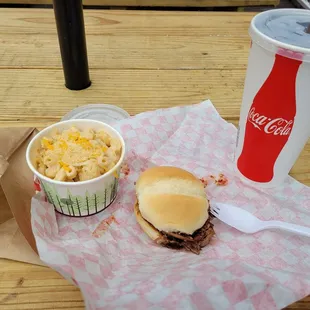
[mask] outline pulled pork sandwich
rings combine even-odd
[[[137,221],[146,234],[158,244],[167,247],[175,249],[184,249],[199,255],[201,249],[209,243],[214,234],[213,226],[210,221],[211,217],[209,214],[209,203],[203,185],[200,180],[190,173],[180,168],[163,166],[148,169],[141,174],[136,184],[137,201],[134,210]]]

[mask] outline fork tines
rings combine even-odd
[[[219,208],[211,206],[210,210],[211,208],[211,213],[216,216],[218,216],[219,215],[218,210],[219,212]]]

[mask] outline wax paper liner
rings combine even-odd
[[[121,177],[118,197],[111,207],[100,214],[85,218],[71,218],[55,214],[52,206],[36,197],[32,200],[32,225],[41,259],[81,288],[87,309],[269,309],[280,309],[310,293],[310,240],[281,231],[266,231],[248,236],[214,219],[216,235],[210,246],[206,247],[199,256],[186,252],[172,250],[157,246],[142,232],[133,215],[133,207],[135,200],[134,183],[141,171],[152,165],[174,165],[187,169],[202,178],[212,174],[224,173],[229,178],[229,185],[220,187],[210,183],[206,189],[210,198],[222,202],[230,202],[253,213],[263,220],[275,219],[310,226],[310,189],[289,177],[283,186],[273,189],[261,189],[252,187],[242,182],[234,173],[233,158],[237,129],[221,118],[209,100],[197,105],[147,112],[115,124],[126,140],[128,151],[126,160],[130,170],[129,175]],[[109,219],[104,226],[103,236],[95,238],[92,233],[105,217]]]

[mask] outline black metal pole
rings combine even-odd
[[[53,0],[54,12],[57,26],[58,36],[63,66],[65,81],[65,85],[68,89],[75,90],[80,90],[89,87],[91,83],[89,75],[85,30],[84,24],[82,0]]]

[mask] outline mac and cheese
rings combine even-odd
[[[91,129],[81,131],[74,126],[69,129],[65,130],[61,133],[57,132],[49,138],[46,137],[42,138],[40,147],[38,150],[36,162],[37,170],[43,175],[52,179],[60,181],[69,181],[74,182],[83,181],[95,178],[101,175],[112,169],[120,159],[122,148],[121,143],[118,139],[114,139],[103,130],[96,131]]]

